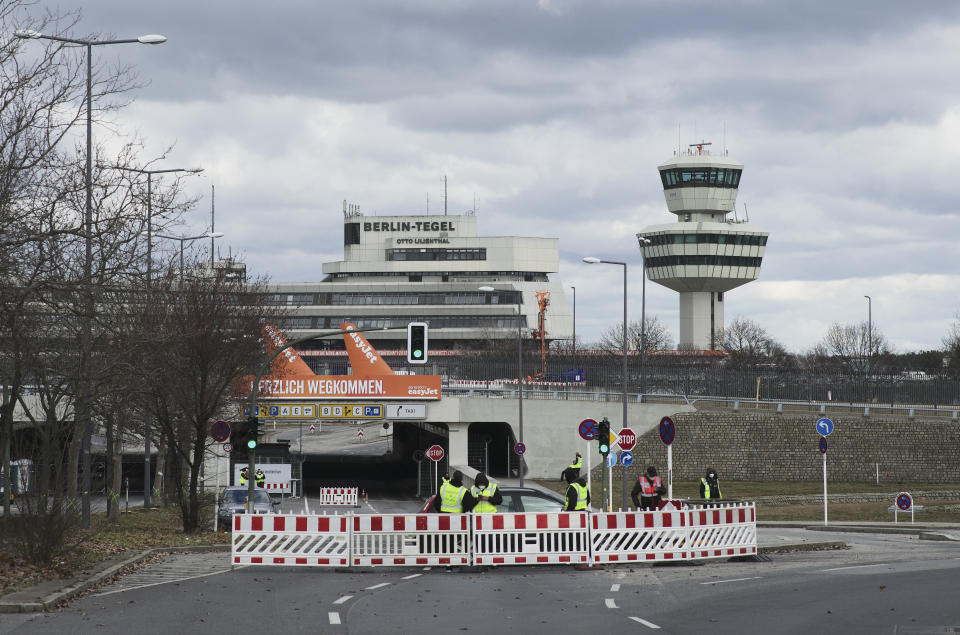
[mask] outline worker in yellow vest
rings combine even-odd
[[[463,513],[471,510],[474,506],[476,501],[468,489],[463,486],[463,474],[458,470],[456,470],[449,481],[445,481],[441,486],[438,494],[434,499],[432,506],[432,510],[444,513]]]
[[[706,499],[721,499],[722,497],[717,476],[716,471],[711,468],[707,470],[706,477],[701,479],[699,489],[701,498]]]
[[[472,511],[476,513],[497,513],[497,505],[501,504],[503,500],[502,493],[500,492],[496,483],[490,483],[486,475],[482,472],[477,474],[470,492],[476,501]]]
[[[581,476],[576,480],[569,484],[566,494],[566,502],[562,511],[581,511],[586,509],[590,502],[590,494],[586,482],[586,476]]]
[[[243,487],[247,485],[248,477],[248,469],[249,468],[245,467],[240,470],[238,481],[239,486]]]

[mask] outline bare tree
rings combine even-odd
[[[757,322],[737,316],[733,321],[728,324],[721,330],[720,339],[724,349],[731,353],[731,360],[734,366],[746,367],[766,363],[782,363],[787,356],[785,349]]]
[[[846,324],[834,323],[828,329],[822,341],[813,348],[813,355],[823,358],[829,358],[840,363],[847,371],[855,373],[866,373],[870,371],[870,360],[891,351],[886,338],[875,323],[871,325],[866,322],[862,322],[855,324]]]
[[[641,350],[644,341],[647,352],[669,349],[673,347],[673,338],[668,328],[655,316],[646,318],[646,330],[642,332],[640,320],[628,323],[627,344],[628,350]],[[619,353],[622,349],[623,326],[621,322],[605,330],[601,335],[601,341],[596,345],[599,349],[613,353]]]

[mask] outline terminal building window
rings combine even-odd
[[[266,304],[275,305],[297,306],[310,305],[314,304],[313,293],[299,294],[287,294],[279,293],[277,294],[267,294],[264,299]]]
[[[409,322],[428,322],[431,329],[444,328],[490,328],[503,329],[508,328],[517,329],[516,314],[504,316],[473,316],[467,315],[445,316],[428,316],[420,315],[393,317],[368,317],[352,316],[318,318],[317,328],[339,328],[340,323],[347,322],[353,323],[358,329],[367,328],[405,328]],[[522,315],[521,326],[526,327],[526,318]]]
[[[706,265],[736,267],[761,267],[762,257],[743,257],[708,255],[670,255],[672,256],[652,257],[646,259],[646,266],[650,268],[673,266],[696,265]]]
[[[447,249],[443,248],[397,248],[386,250],[385,257],[386,261],[447,261],[486,260],[486,248]]]
[[[664,190],[684,187],[695,187],[699,186],[708,187],[737,188],[742,171],[741,169],[709,167],[692,167],[688,168],[668,168],[660,171],[662,182]]]
[[[349,245],[360,244],[360,223],[344,223],[344,245]]]
[[[706,233],[677,233],[675,234],[662,234],[646,236],[652,246],[682,244],[718,244],[760,246],[766,246],[768,236],[756,234]]]
[[[350,292],[329,294],[329,305],[478,305],[487,304],[489,295],[496,295],[497,303],[516,302],[518,292],[503,291],[492,294],[477,292],[419,293],[394,293],[384,292],[356,293]]]

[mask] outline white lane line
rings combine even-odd
[[[610,591],[613,592],[618,592],[620,589],[621,584],[612,584]]]
[[[880,563],[882,564],[861,565],[842,567],[827,569],[821,571],[823,572],[837,571],[844,570],[855,569],[871,567],[888,566],[890,565],[887,563]]]
[[[406,576],[405,576],[400,579],[407,580],[412,579],[418,577],[419,577],[423,574],[413,574]]]
[[[365,501],[365,504],[371,509],[374,514],[379,514],[379,513],[374,506],[367,501]]]
[[[631,616],[629,619],[633,620],[640,623],[649,628],[654,629],[658,629],[662,628],[653,623],[638,617]]]
[[[607,608],[612,609],[616,609],[619,607],[617,607],[614,599],[612,598],[606,598],[605,600],[605,604]]]
[[[230,568],[223,570],[196,575],[173,579],[166,579],[159,582],[137,585],[99,593],[92,595],[95,597],[104,596],[134,590],[152,587],[172,583],[178,583],[184,581],[217,575],[229,572]]]
[[[364,590],[373,590],[387,586],[388,586],[392,583],[386,582],[379,584],[364,588],[366,589]]]
[[[754,577],[750,577],[735,579],[721,580],[705,582],[699,583],[702,585],[711,585],[723,583],[743,581],[758,579],[762,579],[759,575]]]
[[[338,612],[329,612],[328,615],[329,623],[332,625],[337,625],[341,624],[340,617]]]
[[[352,595],[347,595],[339,598],[332,603],[336,605],[337,605],[345,603],[353,597]]]

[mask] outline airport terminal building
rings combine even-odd
[[[342,322],[351,322],[359,328],[405,328],[408,322],[428,322],[431,351],[461,350],[491,339],[516,340],[518,305],[524,340],[538,324],[537,292],[550,292],[545,328],[548,340],[571,339],[573,330],[572,315],[561,283],[548,277],[559,269],[558,239],[508,236],[479,237],[476,214],[367,216],[344,201],[343,218],[343,260],[324,264],[322,282],[269,283],[270,301],[284,307],[287,317],[280,323],[288,338],[295,339],[339,328]],[[383,333],[369,332],[365,336],[385,356],[405,348],[405,329]],[[308,351],[343,349],[342,337],[309,341],[298,347],[313,366],[317,364]]]

